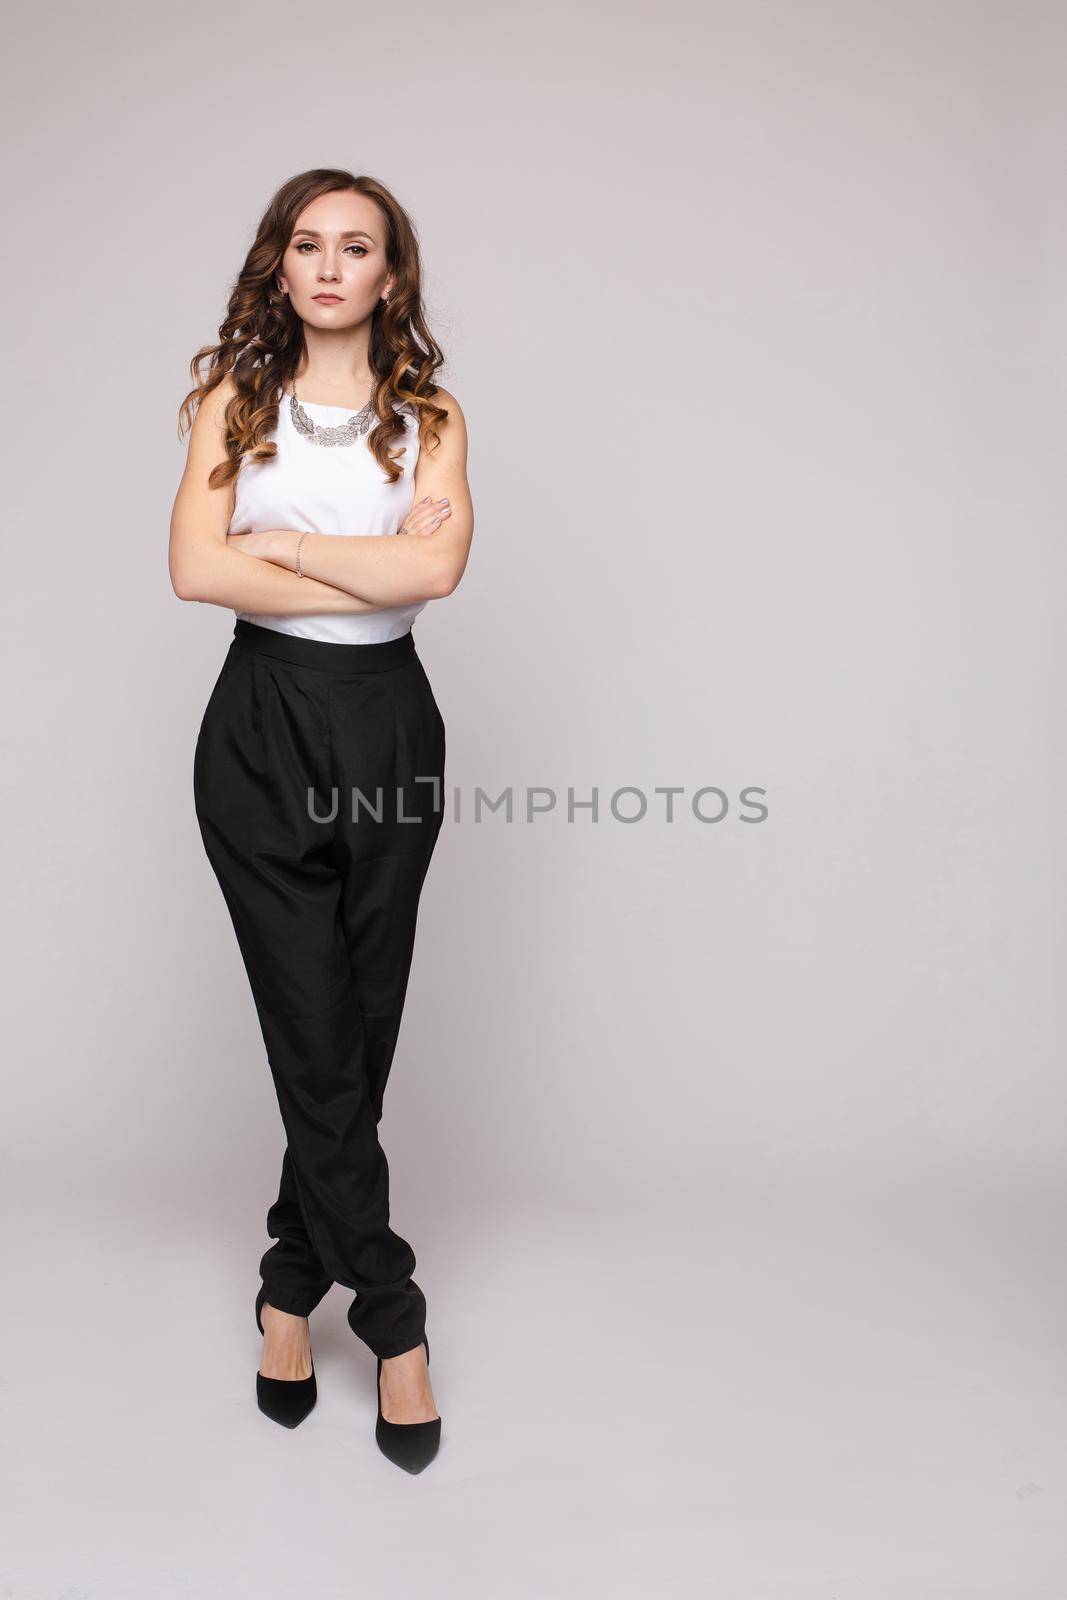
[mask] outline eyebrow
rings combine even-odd
[[[367,239],[372,243],[376,242],[371,235],[361,230],[348,230],[338,236],[343,239],[361,237]],[[315,239],[321,240],[322,235],[315,231],[304,228],[295,229],[294,237],[301,234],[307,235]]]

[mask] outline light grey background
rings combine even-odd
[[[10,22],[6,93],[5,385],[6,977],[4,1431],[4,1600],[226,1600],[303,1595],[535,1600],[597,1594],[775,1600],[1058,1600],[1065,1595],[1062,593],[1065,298],[1065,11],[1043,3],[780,3],[304,8],[261,3],[22,8]],[[321,1401],[292,1436],[255,1411],[253,1300],[283,1133],[237,946],[194,821],[190,772],[197,728],[232,630],[232,613],[177,601],[166,577],[167,521],[185,455],[175,426],[193,352],[213,337],[258,215],[279,182],[315,164],[376,174],[411,208],[424,247],[428,312],[469,426],[476,537],[462,586],[419,618],[416,639],[448,727],[448,782],[463,793],[551,785],[561,808],[536,822],[446,821],[424,894],[409,998],[383,1124],[397,1227],[413,1242],[427,1299],[443,1449],[427,1474],[404,1478],[374,1448],[374,1362],[343,1322],[348,1293],[335,1288],[311,1322]],[[721,786],[734,804],[721,824],[665,820],[653,788]],[[614,821],[606,802],[624,784],[653,799],[642,822]],[[601,821],[565,820],[566,788],[601,794]],[[744,786],[766,789],[766,823],[739,821]]]

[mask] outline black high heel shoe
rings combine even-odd
[[[256,1378],[257,1403],[260,1410],[275,1422],[290,1428],[297,1426],[307,1415],[317,1401],[317,1384],[312,1360],[312,1373],[305,1379],[292,1380],[268,1378],[257,1371]],[[260,1313],[266,1298],[266,1285],[257,1294],[255,1308],[256,1322],[260,1332],[264,1333]]]
[[[394,1463],[410,1473],[418,1473],[433,1460],[438,1451],[441,1431],[441,1417],[413,1423],[401,1424],[390,1422],[382,1415],[380,1382],[383,1358],[377,1357],[377,1370],[378,1410],[375,1435],[379,1448]],[[423,1340],[429,1365],[429,1340],[424,1336]]]

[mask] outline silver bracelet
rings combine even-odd
[[[307,535],[307,531],[301,534],[296,550],[296,562],[295,567],[296,575],[301,578],[305,575],[302,572],[300,564],[300,550],[303,540]]]

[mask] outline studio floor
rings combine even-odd
[[[696,1204],[679,1194],[662,1215],[555,1199],[524,1210],[495,1205],[419,1222],[417,1278],[429,1297],[434,1386],[443,1426],[439,1458],[418,1478],[397,1471],[374,1445],[374,1361],[344,1321],[348,1295],[336,1286],[311,1319],[320,1401],[298,1430],[281,1430],[256,1410],[253,1387],[260,1346],[252,1312],[260,1237],[234,1237],[219,1217],[252,1215],[244,1195],[189,1213],[90,1200],[25,1215],[5,1257],[12,1302],[4,1380],[5,1533],[0,1592],[8,1600],[331,1600],[362,1593],[383,1600],[549,1600],[558,1596],[760,1600],[1056,1600],[1067,1594],[1063,1197],[957,1184],[907,1193],[806,1184],[761,1193],[724,1185]]]

